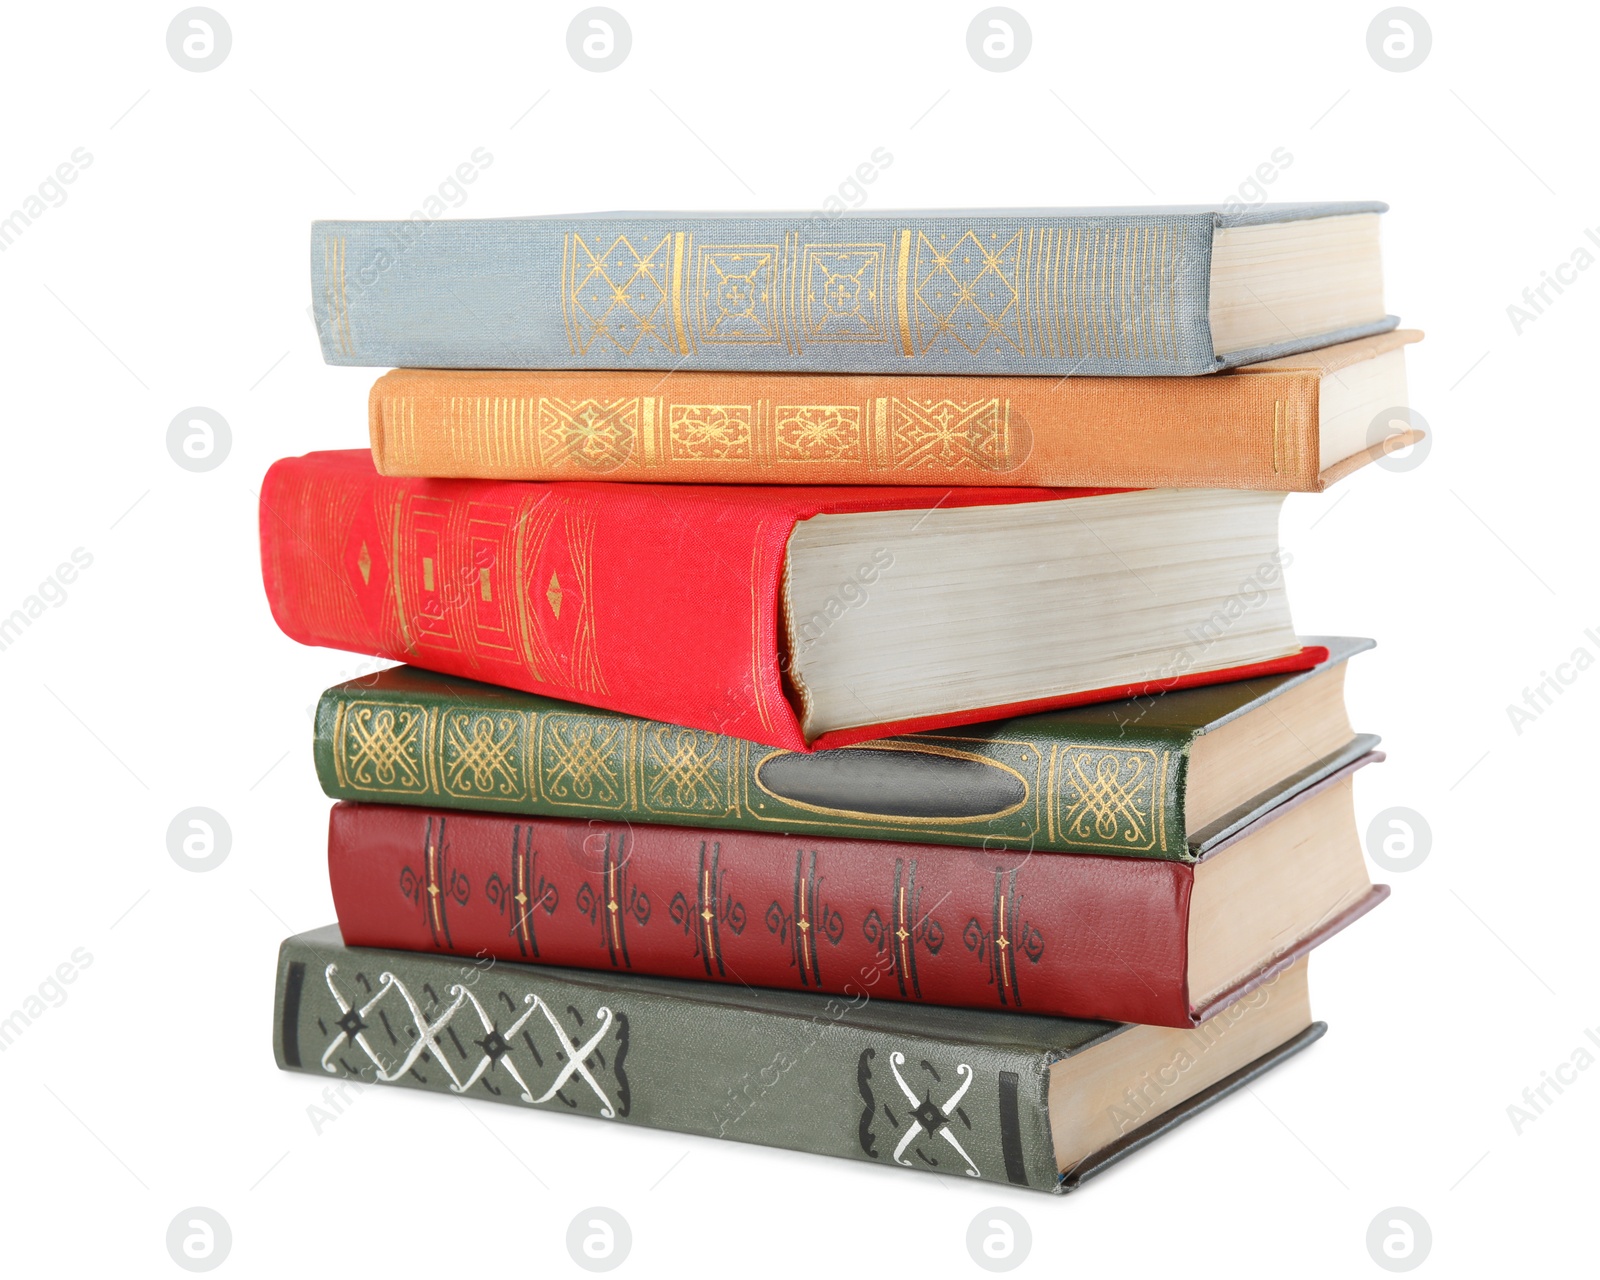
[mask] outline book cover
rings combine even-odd
[[[1041,857],[1026,853],[566,818],[535,818],[341,802],[330,813],[328,867],[341,932],[347,944],[848,995],[866,970],[881,975],[874,994],[890,1000],[1177,1027],[1190,1027],[1233,1003],[1377,904],[1387,892],[1359,878],[1311,894],[1279,880],[1314,871],[1294,857],[1294,846],[1327,819],[1320,798],[1350,810],[1349,787],[1331,794],[1349,770],[1271,811],[1207,857],[1261,857],[1240,841],[1264,839],[1273,849],[1267,864],[1252,862],[1271,889],[1246,906],[1229,894],[1230,928],[1273,940],[1227,970],[1198,978],[1193,962],[1196,864],[1092,855]]]
[[[1053,1192],[1067,1191],[1322,1035],[1323,1023],[1297,1026],[1286,1039],[1261,1043],[1255,1028],[1272,1006],[1274,993],[1265,989],[1246,1016],[1187,1031],[875,1002],[868,986],[852,999],[614,974],[596,975],[521,964],[345,947],[335,926],[286,939],[279,955],[273,1037],[279,1068],[370,1085],[394,1086],[818,1154]],[[1087,1150],[1061,1165],[1051,1118],[1067,1114],[1049,1088],[1055,1064],[1134,1031],[1152,1042],[1163,1068],[1185,1061],[1182,1102],[1161,1098],[1172,1089],[1146,1074],[1126,1078],[1126,1102],[1087,1118]]]
[[[746,740],[610,712],[402,666],[334,685],[318,700],[313,750],[318,778],[329,797],[379,803],[957,845],[1192,860],[1272,807],[1374,749],[1378,739],[1366,734],[1310,758],[1207,825],[1192,830],[1186,802],[1193,743],[1371,646],[1367,640],[1311,636],[1305,646],[1322,660],[1306,672],[1272,676],[809,753],[772,748]]]
[[[1406,432],[1323,465],[1318,415],[1324,378],[1420,339],[1415,330],[1398,331],[1199,379],[987,377],[926,374],[771,374],[685,371],[396,369],[376,379],[369,398],[369,429],[376,468],[384,475],[504,479],[753,484],[955,485],[1230,488],[1316,492],[1387,452],[1416,442],[1420,433]]]
[[[961,709],[916,720],[827,731],[807,742],[784,664],[787,544],[797,522],[823,512],[913,510],[1039,502],[1105,492],[1089,490],[685,486],[428,480],[381,477],[366,451],[344,451],[280,460],[269,470],[259,494],[263,579],[272,612],[282,631],[297,641],[407,661],[433,670],[790,749],[836,746],[899,732],[975,722],[1001,715],[1311,667],[1322,655],[1308,650],[1250,665],[1208,670],[1204,646],[1185,648],[1179,675],[1136,680],[1121,688],[1075,692],[1015,706]]]
[[[1214,349],[1208,305],[1216,228],[1383,211],[1381,202],[1269,205],[1227,217],[1216,207],[853,213],[834,221],[802,213],[605,213],[482,220],[316,222],[312,229],[310,257],[314,311],[325,358],[331,364],[464,368],[582,368],[1088,375],[1191,375],[1322,346],[1395,327],[1393,316],[1337,332],[1300,334],[1246,352]]]

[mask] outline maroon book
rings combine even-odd
[[[1367,880],[1344,771],[1252,823],[1194,864],[1094,855],[1056,855],[555,818],[534,818],[340,802],[330,814],[329,868],[340,928],[347,944],[922,1002],[1179,1027],[1190,1026],[1237,1000],[1381,900],[1387,890]]]

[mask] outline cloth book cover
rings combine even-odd
[[[923,733],[814,753],[790,751],[402,666],[360,677],[325,690],[315,712],[314,757],[320,785],[334,799],[458,809],[1054,852],[1074,851],[1193,861],[1263,812],[1373,750],[1379,739],[1363,734],[1298,768],[1215,820],[1192,830],[1185,798],[1194,741],[1297,689],[1319,672],[1371,646],[1369,641],[1312,636],[1304,643],[1322,661],[1310,670],[971,726],[956,732]]]
[[[765,484],[961,485],[1228,488],[1317,492],[1388,452],[1415,443],[1421,433],[1407,431],[1323,465],[1319,413],[1324,378],[1421,339],[1416,330],[1399,330],[1206,378],[974,377],[930,374],[779,374],[605,370],[483,370],[395,369],[376,380],[369,398],[370,437],[376,468],[384,475],[502,479]]]
[[[326,361],[333,364],[462,368],[615,369],[1091,375],[1192,375],[1315,348],[1395,327],[1394,316],[1334,332],[1305,334],[1246,351],[1216,351],[1208,312],[1215,229],[1382,211],[1381,202],[1260,206],[1225,218],[1220,208],[1068,209],[854,213],[833,221],[802,213],[604,213],[482,220],[316,222],[312,229],[310,256],[314,313]]]
[[[330,815],[328,873],[342,936],[350,944],[849,995],[862,969],[881,971],[880,999],[1181,1027],[1193,1026],[1237,1000],[1382,901],[1386,886],[1319,899],[1310,929],[1286,927],[1289,911],[1271,913],[1274,949],[1228,972],[1219,990],[1196,989],[1191,962],[1196,864],[1090,855],[1044,857],[1015,852],[725,831],[573,818],[535,818],[343,802]],[[1215,859],[1248,835],[1289,844],[1306,836],[1291,820],[1322,821],[1306,803],[1347,776],[1348,770],[1274,809],[1207,855]],[[1290,849],[1275,848],[1272,863],[1295,875]]]
[[[401,660],[438,671],[790,749],[838,746],[900,732],[975,722],[1008,714],[1308,668],[1325,655],[1311,649],[1241,667],[1207,670],[1203,648],[1185,656],[1184,675],[1050,697],[1019,705],[961,710],[909,721],[834,730],[807,741],[785,677],[782,643],[787,543],[797,522],[823,512],[910,510],[1022,503],[1091,495],[1095,490],[639,485],[430,480],[381,477],[366,450],[316,453],[275,462],[261,485],[260,513],[263,577],[269,602],[280,629],[297,641]]]
[[[1110,1023],[888,1004],[870,999],[870,982],[856,999],[503,963],[465,964],[457,957],[346,947],[335,925],[286,939],[279,955],[273,1037],[278,1067],[315,1076],[428,1091],[703,1136],[711,1136],[1051,1192],[1066,1192],[1322,1035],[1323,1023],[1304,1024],[1278,1043],[1249,1044],[1250,1060],[1173,1106],[1159,1108],[1164,1085],[1151,1073],[1128,1079],[1124,1111],[1093,1117],[1092,1149],[1061,1167],[1051,1121],[1062,1107],[1051,1094],[1051,1074],[1061,1060],[1092,1052],[1137,1029]],[[1161,1068],[1187,1061],[1194,1084],[1201,1084],[1229,1038],[1251,1035],[1249,1020],[1231,1026],[1225,1013],[1197,1031],[1138,1029],[1162,1038]],[[1274,994],[1264,988],[1252,1018],[1270,1009]]]

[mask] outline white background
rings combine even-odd
[[[1600,1018],[1594,981],[1596,668],[1518,733],[1506,708],[1581,646],[1600,658],[1593,555],[1594,359],[1600,270],[1587,270],[1518,334],[1506,310],[1600,225],[1594,155],[1594,10],[1418,3],[1433,28],[1432,54],[1410,73],[1381,70],[1365,47],[1374,3],[1059,5],[1017,0],[1034,33],[1031,56],[1008,74],[980,70],[965,47],[977,3],[755,5],[615,0],[632,27],[632,54],[615,72],[586,72],[568,54],[565,31],[579,5],[216,3],[232,27],[232,54],[213,72],[181,70],[164,45],[178,3],[13,7],[0,40],[0,215],[19,205],[80,146],[93,162],[0,256],[6,492],[0,616],[21,605],[76,547],[94,561],[0,658],[7,838],[0,1017],[83,947],[93,962],[0,1056],[6,1272],[38,1275],[93,1261],[127,1274],[178,1274],[163,1241],[175,1213],[202,1204],[231,1224],[230,1274],[577,1274],[564,1235],[578,1210],[606,1204],[632,1224],[631,1272],[980,1274],[965,1252],[967,1223],[991,1204],[1015,1207],[1032,1227],[1031,1274],[1380,1275],[1364,1243],[1373,1216],[1395,1204],[1421,1212],[1434,1236],[1423,1274],[1551,1273],[1573,1253],[1590,1262],[1600,1065],[1583,1072],[1518,1134],[1506,1109],[1569,1057]],[[1224,201],[1285,147],[1272,199],[1384,198],[1389,308],[1430,335],[1411,355],[1413,405],[1434,428],[1432,453],[1409,474],[1368,469],[1328,495],[1291,497],[1283,521],[1299,628],[1378,637],[1351,672],[1355,723],[1384,735],[1390,761],[1358,782],[1362,824],[1389,805],[1416,809],[1432,827],[1432,852],[1383,907],[1317,955],[1313,1005],[1332,1033],[1300,1059],[1069,1198],[371,1088],[318,1135],[307,1115],[322,1085],[274,1068],[269,1034],[275,952],[282,936],[332,920],[324,863],[326,808],[310,766],[310,707],[361,659],[293,645],[274,629],[258,579],[255,486],[277,456],[364,444],[368,370],[324,367],[308,315],[308,223],[316,217],[406,217],[479,146],[494,156],[456,213],[473,217],[613,208],[817,208],[879,146],[894,160],[867,192],[870,208]],[[234,438],[223,466],[193,475],[167,456],[168,422],[194,404],[222,413]],[[198,875],[168,857],[167,823],[193,804],[222,812],[234,838],[225,863]]]

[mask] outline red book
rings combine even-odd
[[[793,750],[806,750],[1195,685],[1308,669],[1324,655],[1294,641],[1276,562],[1276,506],[1282,495],[1184,491],[527,483],[382,477],[365,451],[319,453],[275,463],[262,484],[260,510],[264,583],[275,619],[297,641],[396,659],[441,672]],[[1042,600],[1067,612],[1081,630],[1072,642],[956,598],[941,617],[910,614],[893,641],[859,642],[892,678],[905,644],[942,644],[964,628],[982,656],[966,665],[975,680],[1016,679],[1002,645],[1023,643],[1046,664],[1017,697],[967,706],[960,679],[916,682],[891,705],[867,683],[835,695],[862,723],[817,720],[819,658],[840,652],[852,630],[878,624],[891,608],[924,608],[930,579],[910,580],[916,555],[935,545],[967,545],[948,525],[967,508],[1027,508],[1043,516],[1073,507],[1068,533],[1089,529],[1106,501],[1152,507],[1172,525],[1134,522],[1140,545],[1117,548],[1099,531],[1079,532],[1090,549],[1075,554],[1098,585],[1078,591],[1043,572],[1011,595],[1022,612]],[[896,527],[834,569],[827,548],[808,551],[814,595],[796,602],[793,534],[814,517],[903,512]],[[1091,609],[1138,627],[1159,616],[1157,571],[1172,561],[1174,610],[1163,631],[1087,667],[1096,683],[1074,686],[1064,668],[1089,646],[1108,643]],[[1009,538],[1025,575],[1062,544],[1046,531]],[[1220,547],[1250,546],[1230,561],[1179,563],[1215,526]],[[1216,596],[1192,589],[1196,566],[1212,565]],[[1159,562],[1144,565],[1119,589],[1115,577],[1140,554]],[[979,595],[993,576],[981,565],[968,571]],[[1245,521],[1255,542],[1225,533]],[[1008,529],[998,528],[987,545],[1006,545]],[[1181,539],[1169,555],[1159,529]],[[900,709],[873,720],[873,704]]]
[[[328,867],[340,928],[347,945],[410,950],[969,1007],[1186,1027],[1235,1002],[1382,899],[1387,889],[1369,884],[1355,825],[1347,770],[1258,820],[1195,864],[1091,855],[1032,856],[1025,853],[548,818],[534,819],[340,802],[331,812]]]

